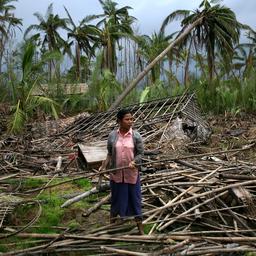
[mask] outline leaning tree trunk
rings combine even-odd
[[[192,38],[190,41],[188,50],[186,58],[185,68],[184,73],[185,71],[184,78],[184,83],[186,89],[188,87],[189,77],[189,66],[190,58],[191,50],[192,42]]]
[[[119,96],[114,103],[110,106],[110,110],[112,110],[119,106],[120,104],[123,100],[130,92],[152,68],[157,63],[164,58],[164,57],[174,46],[175,45],[184,39],[196,26],[202,22],[203,17],[201,17],[185,28],[184,30],[171,44],[159,55],[150,63],[147,65],[143,71],[139,73],[137,77],[132,81],[130,85],[125,88],[125,89]]]

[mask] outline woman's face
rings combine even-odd
[[[123,118],[120,120],[119,121],[119,127],[124,130],[128,130],[127,131],[132,127],[133,123],[133,118],[132,114],[128,113],[129,114],[125,114]]]

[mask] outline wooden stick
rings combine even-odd
[[[235,179],[236,180],[251,180],[256,179],[256,176],[250,175],[251,176],[245,175],[239,175],[229,174],[221,173],[220,175],[219,173],[219,178]]]
[[[59,156],[57,162],[55,169],[55,172],[59,172],[61,170],[62,160],[62,156]]]
[[[217,242],[240,243],[238,242],[245,243],[249,243],[256,242],[256,237],[246,236],[239,237],[235,236],[231,237],[227,237],[205,236],[201,236],[171,235],[165,235],[167,234],[159,235],[127,235],[111,237],[112,236],[98,236],[100,237],[88,235],[82,236],[65,234],[62,239],[70,239],[88,240],[101,241],[125,241],[134,242],[161,243],[165,243],[169,244],[171,240],[182,241],[188,239],[191,241],[197,241],[208,240]],[[59,236],[59,234],[47,234],[27,233],[20,233],[16,236],[26,238],[24,237],[32,238],[49,239],[53,239]]]
[[[110,194],[106,196],[92,207],[87,210],[81,215],[84,217],[88,217],[91,213],[95,211],[99,208],[104,204],[109,201],[109,200],[111,196]]]
[[[0,181],[7,179],[9,179],[17,176],[21,174],[20,173],[16,173],[14,174],[2,176],[0,177]]]
[[[180,255],[218,255],[219,253],[223,254],[221,253],[241,252],[252,252],[256,251],[256,248],[249,246],[237,246],[234,248],[216,248],[211,248],[207,250],[208,249],[201,248],[197,248],[197,250],[190,251],[186,251],[186,253],[184,254],[177,254]]]
[[[142,253],[129,251],[128,250],[118,249],[110,247],[104,246],[100,246],[100,249],[105,251],[110,252],[117,253],[122,255],[122,254],[126,255],[139,256],[147,256],[150,254],[146,253]]]
[[[68,206],[83,199],[84,198],[92,194],[94,194],[104,190],[109,189],[109,184],[105,184],[104,186],[101,186],[101,188],[94,187],[90,190],[83,193],[75,197],[68,200],[64,203],[61,206],[61,208],[67,207]]]
[[[185,240],[172,246],[168,247],[165,248],[157,252],[150,253],[149,256],[158,256],[166,254],[174,253],[178,249],[189,243],[191,241],[188,239]]]

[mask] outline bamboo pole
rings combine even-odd
[[[74,235],[64,234],[63,239],[85,240],[96,241],[116,241],[133,242],[138,243],[136,242],[149,243],[165,243],[169,244],[171,240],[172,241],[182,241],[186,240],[195,241],[207,241],[207,240],[216,242],[227,243],[251,243],[256,242],[256,237],[246,236],[240,236],[242,237],[234,236],[227,237],[223,236],[222,237],[210,236],[206,236],[202,235],[198,236],[192,235],[194,236],[186,235],[170,235],[166,234],[158,235],[132,235],[110,236],[98,236],[100,237],[89,235]],[[28,238],[53,239],[59,236],[59,234],[49,234],[27,233],[20,233],[16,235],[19,237]]]
[[[122,249],[118,249],[111,247],[104,246],[100,246],[100,249],[108,252],[117,253],[120,255],[120,254],[136,256],[149,256],[149,254],[147,253],[134,252]]]
[[[175,252],[182,247],[190,242],[190,240],[188,239],[185,240],[172,246],[167,247],[157,252],[154,252],[147,255],[149,256],[160,256],[160,255],[173,253]]]
[[[104,184],[106,185],[99,187],[101,188],[95,187],[94,187],[90,190],[83,193],[75,197],[68,200],[60,206],[62,207],[60,208],[64,208],[74,203],[79,201],[88,196],[92,194],[94,194],[104,190],[109,189],[109,184]]]
[[[110,194],[106,196],[92,207],[87,210],[81,215],[84,217],[88,217],[90,214],[98,209],[104,204],[109,201],[109,200],[111,196]]]
[[[213,248],[206,250],[208,249],[201,248],[197,248],[197,250],[188,251],[187,250],[185,254],[179,253],[181,254],[176,254],[180,256],[183,255],[216,255],[220,253],[224,253],[241,252],[252,252],[256,251],[256,249],[255,247],[247,246],[237,246],[234,248]]]

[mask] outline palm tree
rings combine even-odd
[[[81,63],[81,50],[85,53],[88,60],[90,62],[91,57],[96,55],[95,54],[95,46],[96,46],[99,39],[100,31],[95,25],[87,24],[97,16],[88,16],[83,19],[79,24],[78,26],[75,24],[71,16],[66,8],[64,7],[69,19],[69,24],[71,24],[71,28],[67,27],[68,34],[68,38],[72,38],[71,44],[75,44],[75,48],[76,74],[76,78],[79,82],[81,73],[80,69]]]
[[[129,15],[128,11],[132,7],[127,6],[117,9],[117,3],[110,0],[98,0],[101,4],[105,14],[98,15],[97,18],[103,18],[96,24],[101,30],[101,44],[103,48],[103,60],[102,67],[109,69],[112,73],[116,73],[116,67],[117,69],[116,60],[116,44],[118,44],[120,39],[124,37],[128,37],[133,35],[132,25],[136,18]]]
[[[163,33],[158,33],[154,32],[151,36],[151,37],[147,35],[138,36],[138,40],[137,38],[139,48],[137,52],[138,56],[140,60],[144,60],[146,65],[147,65],[153,60],[168,46],[168,42],[169,38],[165,37]],[[162,65],[159,61],[151,70],[151,83],[155,83],[156,81],[160,79]]]
[[[2,62],[5,45],[11,35],[12,36],[15,32],[15,28],[20,26],[21,24],[22,26],[22,20],[18,18],[15,17],[12,11],[16,9],[14,5],[10,4],[12,2],[17,0],[0,0],[0,35],[1,33],[0,40],[0,74],[1,72]]]
[[[13,87],[12,96],[12,108],[13,112],[10,119],[8,123],[8,129],[10,133],[19,133],[24,127],[24,126],[29,119],[33,117],[36,111],[40,109],[46,111],[46,110],[50,111],[55,118],[57,118],[57,109],[56,111],[57,103],[46,95],[39,96],[34,93],[40,86],[43,79],[42,71],[45,64],[49,59],[61,58],[61,54],[51,53],[47,53],[41,56],[40,60],[35,64],[35,59],[36,47],[33,41],[29,39],[22,48],[23,51],[21,55],[20,64],[22,75],[20,81],[13,80],[12,83]]]
[[[206,51],[207,55],[209,78],[211,80],[213,79],[215,54],[217,50],[221,55],[229,56],[231,57],[233,53],[234,47],[239,41],[240,30],[243,26],[237,20],[235,14],[232,10],[227,7],[218,5],[220,4],[213,5],[212,6],[208,0],[203,0],[199,7],[196,11],[180,10],[174,12],[167,16],[163,22],[161,29],[163,32],[169,23],[175,19],[179,18],[183,18],[181,23],[183,27],[188,25],[202,17],[202,22],[198,24],[183,42],[184,45],[189,39],[189,36],[193,38],[192,42],[194,43],[195,47],[201,47]]]
[[[237,70],[239,71],[239,75],[240,75],[242,71],[242,77],[244,78],[251,73],[252,70],[255,69],[256,61],[255,50],[255,46],[252,45],[254,44],[248,43],[246,44],[240,44],[236,47],[233,59],[233,67]]]
[[[33,24],[29,26],[26,30],[24,34],[25,39],[29,33],[33,30],[39,31],[40,32],[36,34],[32,37],[42,37],[42,45],[43,49],[45,49],[49,51],[60,51],[60,49],[63,49],[63,53],[64,52],[68,51],[69,48],[66,42],[60,35],[58,31],[60,29],[66,29],[68,20],[53,14],[53,4],[50,4],[47,9],[47,11],[45,17],[44,17],[39,13],[38,12],[34,13],[39,22],[39,24]],[[49,62],[49,69],[50,79],[51,81],[53,70],[52,68],[55,67],[55,63],[51,62]]]

